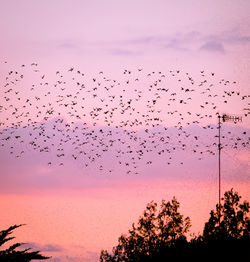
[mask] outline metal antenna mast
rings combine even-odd
[[[219,142],[218,140],[218,145],[219,169],[219,182],[218,180],[219,188],[219,222],[220,224],[221,212],[221,152],[222,148],[221,143],[221,119],[224,122],[228,121],[232,121],[236,124],[238,122],[242,121],[242,117],[236,116],[230,116],[226,114],[221,115],[223,116],[219,115],[218,116],[218,132],[219,132],[218,136]]]
[[[219,165],[219,182],[218,180],[219,192],[218,196],[219,198],[219,224],[220,222],[221,211],[220,213],[221,206],[221,202],[220,204],[221,198],[221,148],[222,150],[221,143],[221,138],[220,140],[221,132],[221,119],[223,116],[218,115],[218,128],[219,134],[218,139],[219,137],[218,145],[218,149]]]

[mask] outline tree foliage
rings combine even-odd
[[[4,250],[0,250],[0,262],[28,262],[32,260],[44,260],[49,258],[42,255],[37,251],[30,252],[30,248],[27,248],[23,250],[17,250],[20,246],[24,244],[25,243],[16,243]],[[23,225],[22,224],[18,225],[11,226],[6,230],[0,231],[0,248],[7,242],[15,238],[15,237],[10,236],[15,229]]]
[[[212,210],[210,213],[210,217],[208,222],[205,225],[203,233],[203,238],[205,242],[217,240],[230,240],[245,239],[250,238],[250,226],[249,209],[250,207],[247,201],[240,203],[241,196],[239,196],[237,192],[234,192],[232,188],[230,191],[225,192],[224,196],[221,200],[225,202],[220,207],[217,203],[216,207],[216,211]]]
[[[188,232],[190,225],[190,221],[189,217],[184,218],[178,211],[180,204],[174,197],[171,202],[169,201],[162,200],[159,212],[157,209],[157,203],[153,201],[148,204],[143,214],[139,219],[137,225],[133,224],[127,235],[124,234],[120,236],[117,246],[113,248],[113,254],[109,254],[108,252],[103,250],[100,257],[101,262],[139,261],[150,261],[165,248],[174,248],[180,243],[186,243],[186,233]]]
[[[189,217],[184,218],[178,211],[180,204],[175,198],[170,202],[162,201],[159,212],[157,209],[157,203],[153,201],[148,204],[143,214],[139,219],[137,225],[133,224],[127,235],[123,234],[118,240],[118,245],[113,248],[112,253],[108,253],[105,249],[101,251],[100,262],[135,262],[172,261],[170,260],[181,261],[189,259],[200,261],[202,258],[211,259],[219,259],[231,261],[232,257],[237,260],[241,258],[250,258],[248,251],[250,244],[250,219],[249,215],[250,207],[248,201],[240,202],[241,196],[232,190],[225,192],[221,206],[216,205],[216,211],[212,210],[208,222],[205,223],[203,234],[192,238],[188,241],[186,235],[191,225]]]

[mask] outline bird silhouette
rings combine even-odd
[[[248,106],[249,95],[243,94],[237,90],[236,82],[223,79],[218,79],[214,72],[200,71],[202,82],[189,73],[179,70],[169,70],[169,72],[156,71],[148,72],[141,67],[136,70],[126,69],[120,73],[119,79],[115,79],[105,76],[104,71],[100,71],[95,75],[89,75],[71,67],[67,70],[55,70],[55,79],[51,82],[36,62],[29,65],[21,65],[19,69],[8,69],[8,63],[4,63],[7,68],[4,86],[0,91],[2,95],[0,114],[7,116],[1,118],[0,128],[0,136],[1,146],[18,145],[27,144],[29,149],[44,154],[55,154],[46,165],[53,166],[55,161],[60,167],[64,165],[67,155],[71,159],[87,168],[95,163],[113,156],[118,165],[124,168],[126,174],[138,173],[139,163],[144,163],[148,166],[154,163],[153,153],[162,158],[180,151],[189,151],[195,154],[199,154],[198,160],[202,160],[207,155],[214,155],[216,151],[216,144],[210,142],[216,138],[217,125],[210,122],[226,107],[230,109],[235,101],[241,102],[243,106],[243,116],[247,117],[250,112]],[[249,148],[249,136],[246,130],[239,135],[228,133],[223,148]],[[32,82],[28,85],[24,84],[27,74],[36,74],[38,71],[40,75],[37,83]],[[10,147],[10,154],[19,158],[25,154],[25,150],[16,150]],[[207,123],[201,130],[202,134],[195,134],[195,127]],[[99,164],[99,170],[105,171],[105,164]],[[115,169],[107,166],[107,172],[112,173]],[[220,88],[215,90],[214,86],[219,83]],[[173,160],[169,159],[166,163],[170,165]],[[185,165],[184,161],[179,161],[179,165]],[[33,67],[38,68],[34,72]]]

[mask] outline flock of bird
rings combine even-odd
[[[9,148],[11,154],[18,158],[30,150],[51,155],[51,160],[47,162],[48,166],[58,165],[63,166],[66,158],[77,162],[80,167],[91,167],[92,163],[96,163],[100,171],[104,171],[106,162],[122,167],[128,174],[138,173],[138,163],[144,161],[146,165],[152,164],[155,156],[160,156],[167,165],[171,164],[173,156],[177,151],[188,151],[197,155],[200,160],[208,154],[215,155],[218,148],[217,137],[218,133],[217,118],[225,108],[231,108],[236,103],[240,104],[243,120],[248,117],[250,113],[248,100],[250,96],[237,91],[237,82],[217,78],[214,72],[200,71],[195,77],[186,72],[179,70],[170,70],[166,72],[157,71],[147,72],[142,68],[134,70],[126,69],[120,73],[118,79],[114,79],[99,71],[94,77],[73,67],[63,71],[59,70],[48,74],[42,73],[37,62],[27,65],[23,64],[16,70],[9,70],[5,61],[6,75],[2,80],[0,88],[1,99],[0,108],[0,146]],[[237,148],[242,147],[249,148],[249,135],[245,129],[227,129],[222,137],[223,141],[223,147]],[[183,164],[184,160],[180,159],[179,163]],[[108,172],[115,171],[109,167]]]

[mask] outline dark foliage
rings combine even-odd
[[[223,199],[224,203],[220,208],[218,204],[216,207],[216,211],[212,210],[210,213],[210,217],[209,221],[205,225],[203,235],[203,239],[206,244],[212,241],[218,240],[222,241],[223,240],[227,240],[250,239],[250,228],[249,207],[249,203],[245,201],[243,203],[239,203],[241,197],[239,196],[237,192],[233,192],[233,188],[229,191],[225,192]]]
[[[137,225],[133,224],[128,235],[123,235],[119,238],[117,246],[113,248],[113,254],[109,254],[108,252],[103,250],[100,257],[101,262],[136,261],[154,261],[155,257],[165,252],[165,249],[174,250],[179,246],[184,246],[187,244],[186,235],[190,226],[190,221],[189,217],[185,218],[178,211],[179,203],[175,198],[170,202],[162,201],[161,208],[157,213],[157,203],[153,201],[147,205],[146,209],[141,217],[140,217]]]
[[[101,251],[100,262],[132,262],[175,261],[183,261],[187,260],[198,261],[209,260],[236,261],[242,258],[248,259],[244,261],[250,261],[249,251],[250,243],[250,230],[249,203],[245,201],[242,203],[239,202],[241,197],[231,189],[224,194],[223,203],[220,207],[216,205],[216,211],[212,210],[208,222],[205,223],[203,234],[195,237],[188,241],[186,235],[190,226],[190,220],[188,217],[184,219],[182,215],[178,212],[179,204],[175,198],[170,202],[162,201],[161,209],[157,214],[157,203],[152,202],[148,204],[144,213],[140,218],[137,226],[133,225],[128,235],[122,235],[118,241],[118,245],[114,247],[111,254],[104,250]]]
[[[227,258],[230,262],[233,258],[238,260],[243,257],[246,261],[250,261],[249,249],[250,247],[250,219],[249,215],[250,207],[247,201],[240,203],[241,196],[239,196],[237,192],[234,192],[232,188],[230,191],[225,192],[224,197],[222,199],[223,203],[220,207],[217,203],[216,207],[216,211],[212,210],[210,213],[210,217],[208,221],[205,225],[202,237],[198,238],[192,242],[194,246],[198,247],[203,250],[207,251],[208,255],[216,257],[216,252],[223,259]]]
[[[25,249],[20,251],[21,250],[17,250],[23,243],[15,243],[8,248],[4,250],[0,250],[0,262],[28,262],[34,260],[44,260],[50,258],[44,256],[39,253],[41,251],[36,251],[30,252],[30,248]],[[18,225],[11,226],[6,230],[0,231],[0,248],[8,241],[9,241],[15,238],[16,237],[11,237],[8,235],[12,234],[13,230],[23,225],[20,225],[22,224]]]

